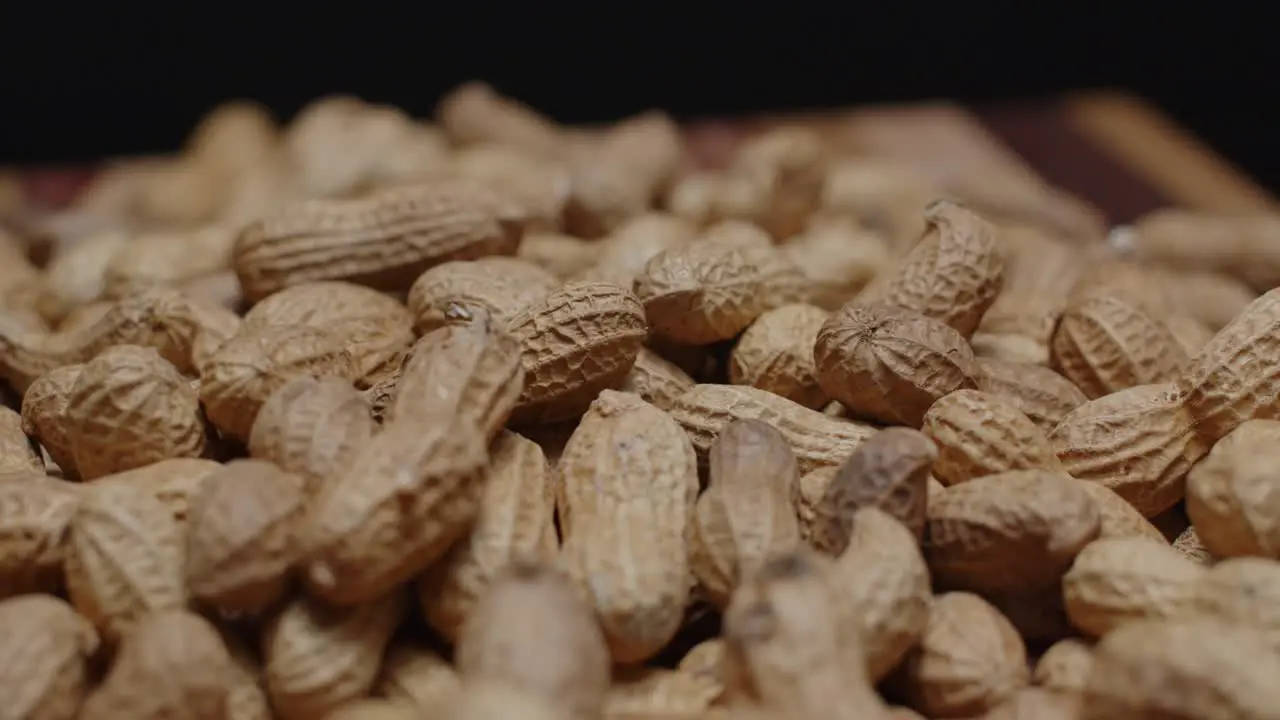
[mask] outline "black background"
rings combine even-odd
[[[1272,101],[1280,71],[1273,21],[1236,3],[951,3],[942,1],[877,3],[475,3],[446,5],[432,2],[394,9],[374,4],[212,3],[189,5],[6,2],[0,13],[0,163],[55,163],[176,148],[195,121],[218,101],[232,97],[258,98],[285,119],[317,95],[343,91],[426,115],[444,92],[466,79],[482,78],[564,121],[602,120],[650,107],[664,107],[681,117],[943,97],[977,101],[1039,97],[1077,88],[1124,88],[1151,98],[1261,181],[1280,189],[1280,142],[1275,141],[1280,110]]]

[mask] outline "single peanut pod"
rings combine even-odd
[[[546,564],[517,562],[501,574],[471,612],[461,630],[455,654],[456,667],[466,687],[478,682],[497,682],[569,710],[576,719],[600,718],[610,680],[610,655],[599,624],[567,575]]]
[[[1036,662],[1032,677],[1034,684],[1048,690],[1065,693],[1079,693],[1084,690],[1093,666],[1093,651],[1091,645],[1081,639],[1069,638],[1055,643],[1044,652]]]
[[[697,717],[709,710],[721,691],[720,686],[710,678],[663,668],[627,669],[617,674],[606,696],[604,717],[614,720],[626,720],[659,717]]]
[[[258,612],[272,605],[284,596],[289,579],[289,573],[301,554],[300,534],[305,500],[303,480],[265,460],[234,460],[208,478],[192,501],[186,549],[186,584],[193,600],[229,612]]]
[[[665,359],[655,351],[642,347],[632,368],[617,387],[619,391],[637,394],[646,401],[664,410],[671,408],[679,397],[692,388],[695,384],[694,380],[679,367]]]
[[[1068,306],[1053,337],[1052,346],[1052,361],[1055,369],[1075,384],[1089,397],[1096,398],[1131,387],[1173,381],[1188,361],[1172,332],[1160,321],[1118,298],[1093,296]]]
[[[125,636],[147,613],[183,608],[187,601],[183,570],[185,543],[180,527],[167,508],[147,490],[134,484],[102,481],[89,486],[85,491],[69,527],[65,565],[67,587],[72,604],[101,631],[109,641]]]
[[[414,329],[420,336],[447,325],[480,323],[502,328],[517,314],[542,300],[559,285],[555,278],[544,273],[530,273],[535,267],[515,268],[480,259],[472,261],[454,261],[435,266],[422,274],[413,284],[408,294],[408,308],[414,319]]]
[[[1163,542],[1167,542],[1165,536],[1158,527],[1115,491],[1100,483],[1089,481],[1080,481],[1080,485],[1092,499],[1100,514],[1099,538],[1140,536]]]
[[[919,427],[928,408],[941,397],[957,390],[975,387],[979,371],[973,355],[963,337],[951,327],[922,315],[888,306],[864,306],[850,303],[832,316],[818,334],[814,350],[818,381],[825,392],[855,414],[888,424]]]
[[[1191,469],[1187,477],[1186,510],[1204,547],[1216,557],[1231,557],[1247,555],[1280,558],[1280,500],[1274,491],[1274,461],[1280,446],[1280,420],[1250,420],[1243,423],[1217,443],[1204,459]]]
[[[859,628],[865,653],[867,672],[873,682],[878,682],[889,674],[921,638],[927,624],[933,599],[928,568],[916,537],[908,527],[880,508],[870,506],[856,511],[852,516],[852,531],[847,540],[847,546],[828,570],[828,578],[844,617],[843,621]]]
[[[764,709],[807,717],[821,716],[844,719],[885,717],[886,710],[867,676],[864,650],[856,627],[844,623],[824,574],[821,559],[802,549],[771,560],[737,589],[724,617],[724,634],[728,647],[728,659],[736,677],[730,701],[761,705]]]
[[[196,392],[185,379],[153,349],[121,344],[106,351],[82,366],[68,397],[65,420],[75,468],[81,478],[88,480],[177,457],[196,458],[209,453],[209,437]]]
[[[394,423],[436,422],[441,418],[451,418],[462,428],[479,433],[487,440],[493,439],[505,425],[524,389],[521,342],[499,329],[482,326],[446,326],[432,332],[418,341],[404,365],[396,386],[395,397],[383,421]]]
[[[136,628],[125,638],[107,676],[84,703],[80,716],[110,720],[161,720],[174,717],[208,718],[225,717],[229,694],[227,684],[231,671],[231,659],[217,631],[207,620],[180,608],[152,613],[139,619]]]
[[[260,410],[273,393],[290,381],[299,377],[336,376],[353,382],[359,375],[358,365],[339,339],[327,332],[304,326],[268,326],[238,335],[219,348],[201,370],[200,400],[210,421],[224,433],[236,439],[247,440]]]
[[[1213,338],[1190,363],[1176,382],[1186,410],[1195,421],[1196,432],[1211,442],[1219,440],[1247,420],[1280,417],[1280,364],[1274,361],[1280,329],[1280,287],[1259,297]]]
[[[664,339],[679,343],[702,345],[733,338],[767,310],[800,301],[804,291],[804,280],[798,269],[775,248],[742,247],[728,242],[703,241],[666,250],[652,257],[636,279],[634,287],[653,332]]]
[[[0,474],[15,472],[30,472],[43,473],[45,469],[43,458],[29,436],[25,433],[23,415],[7,407],[0,406]]]
[[[923,538],[927,514],[927,483],[938,452],[933,442],[920,432],[906,428],[888,428],[866,439],[840,467],[822,468],[809,473],[800,480],[798,500],[801,534],[811,546],[823,553],[835,556],[844,554],[855,529],[854,517],[861,508],[876,507],[903,523],[918,540]]]
[[[191,507],[194,497],[198,494],[208,478],[224,466],[210,459],[172,458],[131,470],[100,478],[93,483],[98,485],[107,483],[125,485],[149,495],[161,503],[170,516],[178,525],[180,534],[186,538]]]
[[[873,427],[826,416],[763,390],[742,386],[706,384],[698,384],[679,398],[669,411],[690,438],[701,462],[705,463],[712,445],[723,429],[736,420],[747,419],[761,420],[772,425],[781,432],[795,454],[800,472],[805,474],[819,467],[837,465],[844,462],[861,443],[878,431]]]
[[[556,124],[520,102],[500,95],[488,84],[471,80],[453,89],[436,105],[435,114],[442,129],[454,144],[465,145],[485,142],[506,145],[543,156],[553,156],[561,152],[565,139]]]
[[[337,609],[304,597],[293,600],[267,625],[262,640],[266,686],[274,709],[281,718],[302,720],[320,717],[344,703],[367,695],[375,684],[384,653],[404,614],[406,602],[402,593],[395,592],[367,604]]]
[[[99,647],[98,636],[91,624],[78,614],[64,600],[46,595],[29,594],[13,597],[0,602],[0,683],[8,690],[3,716],[36,720],[71,720],[76,717],[89,685],[87,662]]]
[[[517,256],[545,270],[557,278],[564,280],[583,272],[595,265],[600,255],[601,243],[583,240],[574,236],[551,233],[530,233],[525,236],[518,251]]]
[[[367,442],[374,434],[376,427],[364,398],[342,377],[300,377],[287,382],[270,395],[255,418],[248,440],[248,449],[251,457],[272,462],[283,470],[301,477],[305,483],[304,496],[310,497],[319,492],[320,485],[338,466],[343,458]]]
[[[1227,717],[1242,720],[1260,720],[1273,717],[1280,704],[1280,689],[1274,679],[1280,676],[1280,658],[1252,628],[1201,615],[1176,619],[1134,621],[1114,630],[1099,642],[1094,653],[1094,663],[1083,696],[1080,720],[1145,717],[1171,717],[1204,720]]]
[[[314,200],[289,205],[243,229],[234,246],[234,265],[246,297],[254,302],[292,285],[323,280],[341,280],[382,290],[407,290],[424,270],[450,260],[463,260],[497,254],[514,254],[520,242],[522,210],[478,184],[461,181],[439,181],[381,190],[353,199]]]
[[[334,605],[350,605],[370,602],[421,573],[441,556],[469,529],[476,516],[484,488],[483,477],[488,461],[485,439],[473,424],[460,424],[455,418],[443,417],[422,427],[415,423],[390,424],[356,452],[347,457],[312,501],[305,538],[308,550],[303,577],[310,592]]]
[[[938,447],[938,456],[933,465],[933,475],[947,485],[959,484],[976,478],[1008,471],[1030,469],[1061,470],[1062,466],[1044,433],[1014,406],[993,395],[974,390],[963,389],[949,394],[936,401],[924,416],[922,430]]]
[[[928,715],[950,717],[972,715],[987,711],[1006,701],[1030,682],[1025,646],[1013,625],[994,607],[978,596],[963,592],[950,592],[935,598],[919,647],[906,656],[899,680],[911,706]]]
[[[849,218],[835,218],[811,227],[801,234],[791,237],[782,248],[782,252],[799,268],[810,286],[810,303],[829,311],[837,310],[856,295],[876,277],[889,270],[891,263],[888,245],[882,237],[861,227]]]
[[[541,302],[524,310],[508,323],[507,331],[521,341],[523,348],[524,388],[511,420],[515,424],[545,423],[579,417],[603,389],[614,386],[631,370],[647,332],[644,310],[633,294],[626,289],[606,283],[570,283],[549,295]]]
[[[494,442],[483,495],[475,524],[468,535],[454,545],[443,559],[429,570],[418,584],[418,600],[433,628],[450,640],[456,639],[460,627],[496,577],[514,560],[552,561],[559,547],[555,524],[555,502],[550,469],[538,444],[513,433],[505,432]]]
[[[374,694],[416,709],[422,715],[431,715],[444,709],[460,689],[460,679],[453,665],[431,650],[406,644],[395,645],[387,652]]]
[[[340,340],[355,361],[360,382],[366,385],[397,367],[414,338],[411,312],[396,299],[366,287],[344,282],[309,282],[291,286],[259,302],[245,314],[241,333],[251,333],[266,327],[304,326],[331,333]]]
[[[563,503],[559,507],[565,567],[596,610],[615,663],[635,663],[658,652],[676,633],[689,600],[690,580],[688,554],[698,488],[696,455],[688,439],[673,418],[634,395],[605,390],[598,397],[569,441],[558,467],[563,489]]]
[[[22,400],[22,428],[26,435],[39,441],[40,445],[63,473],[64,477],[77,477],[69,432],[69,424],[65,417],[71,392],[83,366],[79,365],[68,365],[43,374],[29,386]]]
[[[1073,410],[1087,402],[1088,398],[1073,383],[1049,368],[1038,365],[982,357],[978,357],[976,361],[980,374],[977,380],[977,387],[981,391],[998,397],[1026,415],[1043,432],[1047,434]]]
[[[769,391],[810,408],[819,408],[827,404],[828,399],[817,381],[812,347],[829,316],[828,312],[812,305],[795,304],[780,307],[763,313],[741,335],[734,346],[729,362],[729,379],[733,384],[748,385]]]
[[[1055,584],[1070,567],[1077,553],[1098,536],[1101,518],[1098,508],[1077,480],[1058,472],[1044,470],[1024,470],[985,476],[951,487],[928,503],[929,519],[924,548],[936,585],[985,593],[1040,587]]]
[[[877,302],[918,313],[952,327],[965,339],[972,336],[987,309],[993,304],[1003,285],[1003,261],[996,239],[996,229],[979,215],[955,203],[940,199],[924,208],[925,233],[887,284],[874,296]]]
[[[23,473],[0,476],[0,599],[28,593],[56,593],[64,586],[63,566],[68,549],[68,529],[76,515],[83,493],[82,486]]]
[[[1184,613],[1193,607],[1197,586],[1204,576],[1205,570],[1164,543],[1137,537],[1117,537],[1096,540],[1081,551],[1062,581],[1066,609],[1073,625],[1090,636],[1101,637],[1125,623],[1140,619],[1172,617]]]
[[[746,250],[759,249],[770,249],[774,247],[774,240],[767,231],[755,224],[741,220],[722,220],[704,228],[698,240],[715,242],[727,246],[731,246]]]
[[[793,501],[798,473],[794,454],[779,431],[759,420],[739,420],[726,427],[709,451],[710,486],[697,500],[691,544],[690,565],[703,593],[716,607],[726,607],[733,590],[743,578],[751,576],[763,563],[775,554],[788,551],[801,542]]]
[[[1252,213],[1233,215],[1210,213],[1179,209],[1163,209],[1146,214],[1130,225],[1114,230],[1110,238],[1111,246],[1126,256],[1179,269],[1219,272],[1240,279],[1259,292],[1265,292],[1280,284],[1280,258],[1274,247],[1274,239],[1280,231],[1280,221],[1271,213]]]
[[[771,129],[746,139],[738,149],[726,171],[727,186],[714,201],[713,210],[717,216],[747,218],[768,231],[770,235],[779,240],[792,236],[804,228],[809,218],[822,204],[828,157],[822,136],[809,127],[789,126]],[[732,196],[735,192],[743,194],[739,199]]]
[[[1191,467],[1208,453],[1209,445],[1197,436],[1197,428],[1174,385],[1166,383],[1129,388],[1088,402],[1067,415],[1048,437],[1066,471],[1078,479],[1100,483],[1114,490],[1148,518],[1155,517],[1181,500],[1184,494],[1187,474]]]

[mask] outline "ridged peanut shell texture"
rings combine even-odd
[[[57,593],[63,586],[63,563],[68,549],[67,538],[68,529],[77,513],[84,487],[31,474],[24,473],[0,476],[0,598],[27,593]]]
[[[714,605],[723,608],[728,604],[733,588],[775,554],[792,551],[801,541],[793,500],[799,478],[795,456],[782,434],[766,423],[756,420],[739,420],[729,425],[718,437],[709,454],[710,482],[708,489],[698,498],[692,543],[691,565],[703,593]]]
[[[1048,368],[1040,365],[979,357],[977,363],[980,373],[977,384],[979,390],[994,395],[1011,404],[1035,423],[1047,435],[1069,412],[1089,401],[1083,392],[1070,381]]]
[[[769,391],[810,408],[821,408],[828,401],[817,380],[812,349],[819,332],[829,316],[827,311],[812,305],[791,304],[765,312],[751,324],[737,341],[730,356],[729,379],[734,384],[748,385]]]
[[[519,210],[478,184],[463,182],[432,182],[378,191],[358,198],[311,200],[289,205],[245,228],[237,238],[232,259],[246,298],[256,301],[292,285],[324,280],[341,280],[382,290],[407,290],[427,268],[451,260],[465,260],[490,255],[515,253],[520,241]]]
[[[425,615],[436,630],[449,639],[455,640],[462,624],[497,576],[515,560],[553,561],[559,546],[555,523],[555,505],[552,472],[540,447],[522,436],[507,431],[495,442],[476,521],[469,534],[454,545],[444,559],[429,570],[418,585],[418,599]]]
[[[966,339],[972,336],[987,309],[994,303],[1003,286],[1003,261],[998,245],[996,228],[974,212],[950,201],[935,201],[924,209],[926,232],[912,250],[894,276],[875,297],[875,301],[925,315],[953,328]]]
[[[359,375],[359,368],[340,340],[327,332],[303,326],[265,327],[238,335],[227,342],[211,357],[201,371],[200,398],[209,419],[225,434],[241,440],[247,440],[260,409],[275,391],[295,378],[331,375],[353,382]]]
[[[979,477],[1013,470],[1034,469],[1061,470],[1062,466],[1044,433],[1027,417],[1010,404],[995,396],[975,390],[955,391],[938,400],[924,416],[923,430],[938,446],[938,457],[933,467],[933,475],[947,485],[954,485]]]
[[[512,319],[506,329],[522,343],[525,378],[524,389],[512,418],[515,424],[538,424],[579,417],[603,389],[614,386],[624,378],[634,363],[648,332],[644,309],[634,295],[626,289],[609,283],[581,282],[567,284]]]
[[[83,366],[67,399],[66,418],[76,472],[85,480],[140,467],[168,458],[199,457],[208,452],[208,433],[197,394],[188,381],[153,349],[127,345],[111,348]]]
[[[303,478],[282,471],[269,461],[234,460],[207,478],[193,500],[188,526],[186,557],[186,584],[193,600],[229,612],[256,612],[271,606],[285,595],[292,569],[301,557],[301,534],[305,499]]]
[[[53,596],[32,594],[10,598],[0,603],[0,686],[6,687],[5,717],[39,720],[65,720],[75,717],[89,684],[87,661],[98,651],[99,639],[92,625],[62,600]]]
[[[1219,557],[1256,555],[1280,560],[1280,494],[1276,488],[1276,468],[1280,458],[1280,420],[1251,420],[1243,423],[1217,443],[1205,458],[1192,469],[1187,478],[1186,508],[1200,541],[1209,552]]]
[[[947,325],[919,314],[883,305],[864,306],[852,303],[832,315],[817,336],[814,353],[819,383],[824,391],[856,415],[887,424],[920,427],[925,413],[938,399],[956,390],[975,387],[980,372],[973,354],[963,336]]]
[[[615,662],[635,663],[655,655],[677,633],[689,598],[691,576],[687,559],[698,485],[696,456],[687,436],[670,416],[634,395],[607,390],[600,394],[568,443],[558,465],[563,490],[558,508],[563,538],[563,563],[597,612]]]
[[[345,282],[309,282],[287,288],[257,303],[244,316],[241,332],[251,332],[264,327],[307,326],[330,333],[340,340],[357,365],[358,379],[365,385],[393,371],[414,339],[411,314],[405,306],[393,297],[369,288]]]
[[[83,366],[79,365],[68,365],[43,374],[29,386],[22,399],[22,428],[27,435],[39,441],[40,445],[63,473],[63,477],[68,478],[77,476],[72,448],[70,430],[65,416],[71,392]]]
[[[1088,296],[1068,306],[1060,321],[1052,341],[1052,361],[1055,369],[1075,384],[1091,399],[1131,387],[1173,381],[1187,363],[1186,354],[1169,328],[1157,319],[1119,298],[1106,296]]]
[[[479,323],[487,323],[501,327],[521,311],[540,301],[560,284],[555,277],[531,265],[521,267],[512,259],[503,257],[470,261],[458,261],[442,264],[423,273],[412,286],[408,298],[408,308],[414,319],[414,327],[419,334],[425,334],[445,325]]]
[[[928,528],[924,548],[935,583],[943,587],[982,593],[994,593],[1047,586],[1057,582],[1067,570],[1079,551],[1099,535],[1101,514],[1088,493],[1079,487],[1080,482],[1062,473],[1043,470],[1024,470],[985,476],[952,487],[930,499]]]
[[[722,241],[704,240],[664,251],[650,259],[636,279],[634,287],[655,335],[663,339],[681,344],[702,345],[733,338],[767,310],[800,300],[804,283],[800,270],[774,248],[746,248]]]

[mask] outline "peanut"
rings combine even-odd
[[[664,410],[669,410],[675,403],[678,398],[693,387],[696,383],[684,371],[655,352],[647,348],[641,348],[630,371],[618,386],[618,390],[637,394],[646,401]]]
[[[982,357],[978,357],[976,361],[980,374],[977,380],[977,389],[1000,398],[1027,416],[1046,435],[1072,411],[1089,400],[1078,387],[1054,371],[1039,365]]]
[[[827,399],[817,380],[812,349],[820,331],[828,318],[827,312],[813,305],[796,304],[783,306],[763,313],[738,337],[730,358],[729,379],[734,384],[748,385],[766,390],[810,408],[820,408],[827,404]]]
[[[1068,693],[1081,693],[1086,686],[1093,664],[1093,651],[1091,645],[1079,639],[1072,638],[1059,641],[1047,649],[1036,662],[1033,674],[1033,680],[1036,685],[1052,691]]]
[[[55,480],[43,481],[39,475],[29,476],[25,474],[0,475],[0,597],[5,598],[28,593],[55,593],[62,589],[64,582],[64,561],[69,551],[68,530],[76,516],[83,496],[82,486]]]
[[[39,453],[39,449],[26,434],[22,415],[7,407],[0,406],[0,475],[18,472],[30,472],[43,473],[45,469],[43,456]]]
[[[1096,398],[1131,387],[1173,381],[1188,361],[1182,347],[1167,326],[1120,299],[1108,296],[1093,296],[1068,306],[1052,339],[1052,361],[1055,368],[1091,398]]]
[[[1202,580],[1205,570],[1164,543],[1137,537],[1116,537],[1096,540],[1081,551],[1070,570],[1062,579],[1067,612],[1074,626],[1091,636],[1102,637],[1120,625],[1136,619],[1170,617],[1183,613],[1193,606],[1197,586]]]
[[[1217,443],[1205,458],[1192,469],[1187,478],[1187,510],[1198,537],[1207,551],[1218,557],[1249,555],[1280,558],[1280,500],[1274,491],[1273,458],[1277,451],[1276,440],[1280,438],[1280,420],[1251,420],[1243,423]]]
[[[82,369],[83,365],[67,365],[45,373],[34,380],[22,398],[22,429],[28,437],[35,439],[58,467],[64,477],[71,478],[77,476],[68,425],[64,420],[71,392]]]
[[[13,597],[0,602],[0,681],[8,690],[5,714],[17,718],[75,718],[89,686],[88,659],[98,650],[99,640],[92,626],[66,603],[56,597],[32,594]]]
[[[558,284],[553,277],[536,272],[534,267],[520,268],[479,259],[472,261],[454,261],[439,265],[423,273],[414,283],[409,292],[408,301],[409,312],[413,315],[415,330],[421,335],[447,324],[488,323],[501,327],[520,312],[545,298]]]

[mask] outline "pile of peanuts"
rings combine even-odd
[[[747,139],[722,166],[694,166],[679,127],[658,111],[591,128],[566,128],[480,83],[445,96],[430,122],[346,96],[319,99],[282,128],[257,105],[230,102],[203,119],[180,154],[115,165],[72,207],[0,242],[0,375],[10,392],[0,430],[0,720],[541,720],[1280,719],[1280,290],[1280,219],[1161,210],[1109,235],[998,191],[944,187],[884,158],[836,152],[815,129],[785,124]],[[55,249],[40,267],[27,250],[38,239]]]

